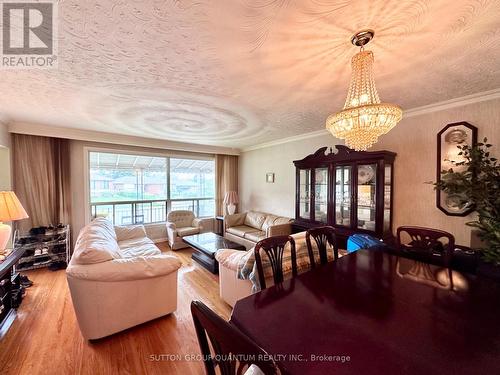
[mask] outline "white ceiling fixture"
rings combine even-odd
[[[373,30],[367,29],[356,33],[351,39],[352,44],[360,47],[360,51],[352,59],[352,76],[346,101],[342,111],[329,116],[326,122],[327,129],[337,138],[344,139],[347,146],[359,151],[364,151],[377,142],[378,137],[390,131],[402,118],[402,109],[394,104],[382,103],[378,94],[373,73],[374,56],[372,52],[364,49],[364,46],[372,40],[375,34]]]

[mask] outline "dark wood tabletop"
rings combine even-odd
[[[450,279],[448,270],[379,251],[360,250],[283,283],[238,301],[233,310],[231,321],[278,360],[282,372],[290,374],[454,374],[500,374],[500,284],[491,280],[453,271]]]
[[[198,234],[183,237],[183,241],[192,247],[203,252],[208,255],[214,256],[215,253],[220,249],[230,249],[245,250],[244,246],[235,242],[229,240],[215,233],[209,232]]]

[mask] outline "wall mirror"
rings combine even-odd
[[[466,144],[470,146],[477,143],[477,128],[466,122],[458,122],[446,125],[437,135],[437,181],[441,181],[443,177],[441,172],[451,168],[455,171],[459,172],[463,167],[454,165],[457,162],[463,161],[462,155],[459,155],[460,149],[456,146],[462,146]],[[464,201],[464,197],[458,194],[448,194],[440,190],[436,190],[436,206],[447,215],[454,216],[465,216],[472,212],[473,208],[471,204]]]

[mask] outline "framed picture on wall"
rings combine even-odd
[[[266,176],[266,182],[269,183],[274,183],[275,181],[275,174],[273,173],[267,173]]]
[[[437,181],[441,181],[443,177],[441,172],[451,169],[459,173],[463,167],[455,165],[458,162],[464,161],[458,146],[462,146],[467,145],[471,146],[477,142],[477,128],[466,122],[459,122],[446,125],[437,135]],[[465,216],[473,211],[473,206],[462,196],[458,194],[448,194],[440,190],[436,190],[436,206],[447,215],[452,216]]]

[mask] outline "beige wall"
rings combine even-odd
[[[81,228],[85,225],[87,220],[86,213],[89,209],[88,205],[85,198],[88,193],[86,189],[86,177],[87,172],[85,148],[88,147],[107,149],[113,149],[123,151],[153,153],[157,155],[173,156],[171,155],[197,157],[204,156],[214,156],[210,154],[203,154],[178,151],[172,151],[161,149],[139,147],[102,143],[79,141],[72,140],[70,150],[71,176],[72,204],[72,229],[73,240],[75,240]],[[166,228],[164,224],[153,224],[146,226],[147,235],[152,239],[157,241],[166,239]]]
[[[449,122],[466,121],[477,127],[480,139],[487,135],[490,142],[496,145],[492,153],[499,155],[500,133],[500,99],[488,101],[412,117],[403,120],[389,133],[381,138],[372,150],[389,150],[398,153],[395,164],[394,229],[401,225],[417,225],[443,229],[454,234],[459,244],[470,245],[470,228],[465,226],[465,222],[470,221],[472,216],[463,218],[447,216],[436,208],[433,187],[424,182],[435,180],[436,174],[436,134]],[[240,157],[239,176],[240,196],[240,210],[257,209],[294,218],[295,174],[293,160],[301,159],[323,146],[332,146],[337,143],[333,137],[325,135],[313,138],[301,140],[242,153]],[[265,183],[266,172],[275,172],[275,184]]]
[[[0,191],[12,190],[11,173],[11,168],[10,151],[8,148],[0,146]]]
[[[8,131],[7,125],[4,125],[6,124],[0,122],[0,147],[10,147],[10,139],[11,137],[9,132]]]

